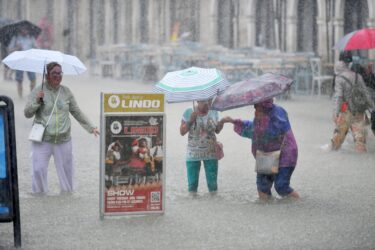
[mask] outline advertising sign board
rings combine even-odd
[[[151,213],[163,213],[164,206],[165,160],[165,130],[164,95],[160,94],[141,93],[119,94],[102,94],[102,109],[101,122],[102,126],[101,141],[101,197],[100,202],[101,216],[108,215]]]

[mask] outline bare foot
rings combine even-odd
[[[259,199],[262,201],[268,201],[270,200],[272,196],[263,192],[259,191],[258,190]]]
[[[289,195],[288,193],[288,197],[294,198],[295,199],[299,199],[300,198],[299,194],[295,191],[291,192]]]

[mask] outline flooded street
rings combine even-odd
[[[15,106],[22,244],[23,249],[222,249],[373,249],[375,245],[375,190],[374,186],[375,164],[375,137],[368,128],[367,153],[359,154],[354,151],[353,139],[350,134],[339,152],[328,152],[326,147],[333,133],[332,104],[328,96],[319,97],[306,95],[292,96],[291,100],[275,100],[287,110],[299,149],[298,163],[290,184],[300,194],[302,199],[292,202],[279,199],[274,190],[275,201],[265,204],[257,201],[254,166],[255,162],[250,152],[250,140],[235,135],[231,124],[225,127],[217,137],[224,145],[225,157],[219,162],[218,193],[213,196],[208,193],[204,172],[201,172],[197,198],[188,195],[185,162],[184,158],[187,136],[180,137],[179,126],[183,112],[191,103],[166,104],[166,156],[166,192],[165,213],[161,215],[107,217],[101,221],[99,217],[99,156],[100,140],[90,135],[72,118],[72,132],[77,192],[71,195],[60,195],[58,181],[54,165],[51,159],[48,178],[50,191],[48,196],[35,196],[31,194],[31,173],[30,144],[27,138],[33,120],[24,118],[23,111],[26,100],[17,98],[16,82],[0,81],[0,94],[13,98]],[[100,118],[100,92],[152,92],[152,84],[138,83],[91,77],[85,74],[77,77],[64,76],[62,83],[72,90],[82,111],[99,127]],[[0,228],[0,249],[13,249],[13,223],[1,223]],[[221,112],[220,116],[229,115],[234,118],[253,119],[254,110],[252,106]],[[24,81],[24,88],[28,91],[28,82]]]

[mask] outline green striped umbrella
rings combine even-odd
[[[155,85],[154,92],[160,92],[165,93],[166,101],[170,103],[180,102],[207,100],[213,98],[217,94],[227,88],[230,84],[225,77],[222,72],[214,68],[205,68],[191,67],[186,69],[177,71],[169,72]]]

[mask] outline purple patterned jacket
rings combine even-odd
[[[255,158],[257,149],[265,152],[269,152],[279,150],[281,147],[280,162],[279,167],[295,167],[297,163],[298,153],[298,149],[296,141],[290,125],[287,113],[282,107],[276,105],[272,103],[265,104],[264,111],[261,116],[257,113],[253,121],[248,121],[237,119],[234,123],[234,131],[241,136],[252,139],[252,153]]]

